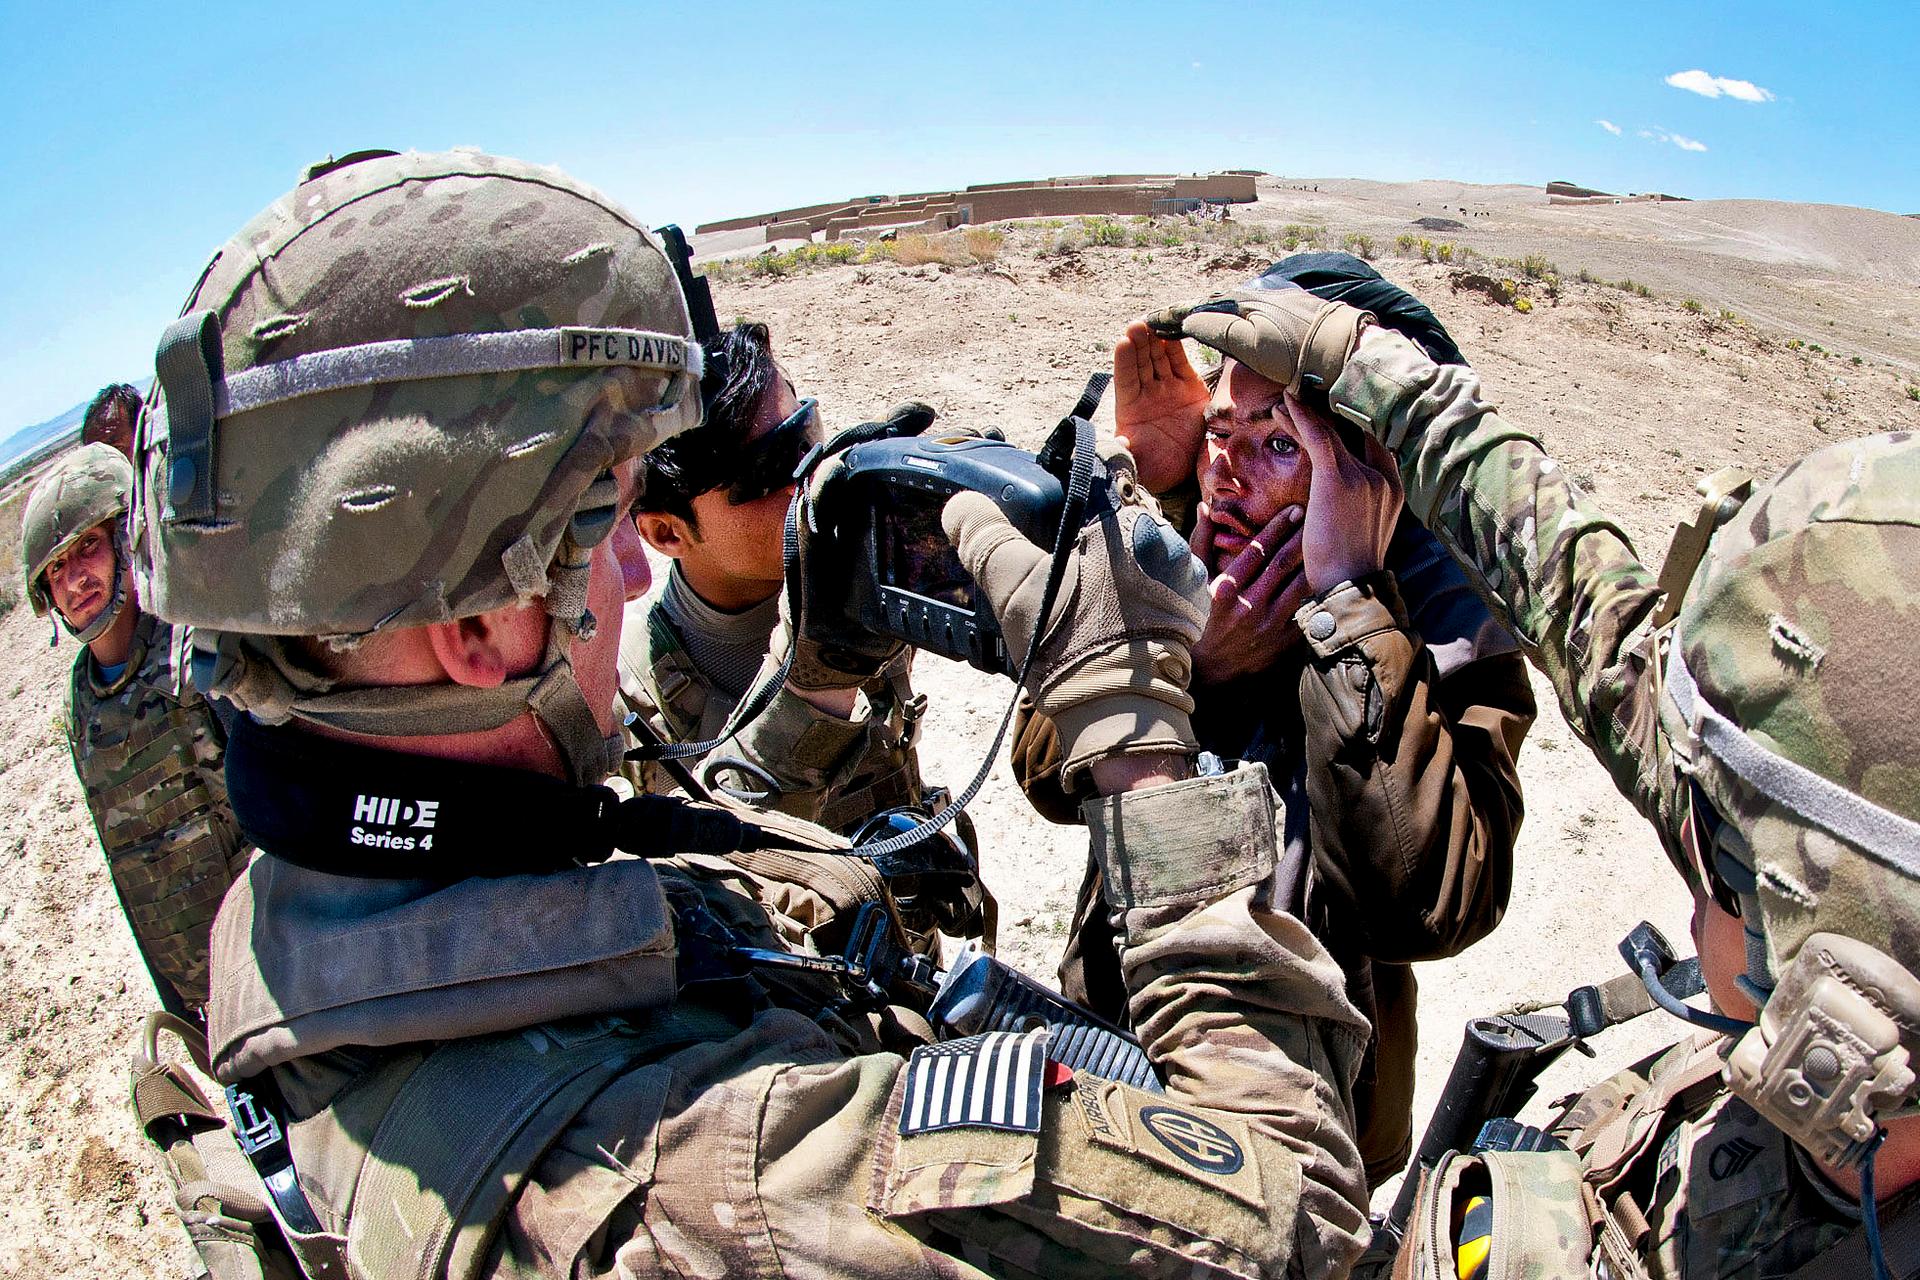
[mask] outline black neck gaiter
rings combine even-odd
[[[534,772],[414,755],[323,738],[296,728],[263,726],[244,714],[236,718],[226,757],[226,777],[235,815],[248,839],[269,855],[321,873],[367,878],[443,880],[545,873],[603,861],[617,849],[642,856],[684,853],[723,853],[781,843],[765,830],[732,814],[669,796],[643,795],[623,800],[608,786],[578,787]]]

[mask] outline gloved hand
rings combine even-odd
[[[1333,385],[1373,317],[1344,303],[1323,301],[1305,290],[1283,289],[1222,294],[1197,305],[1163,309],[1146,317],[1151,332],[1166,338],[1190,337],[1235,359],[1299,398],[1308,380],[1316,380],[1320,391]]]
[[[938,416],[931,406],[919,401],[904,401],[891,408],[883,420],[901,435],[921,435],[932,429]]]
[[[1117,756],[1198,751],[1190,721],[1190,650],[1201,634],[1208,601],[1205,569],[1170,525],[1139,505],[1128,504],[1084,527],[1068,560],[1051,618],[1046,620],[1028,681],[1037,709],[1055,721],[1060,734],[1063,779],[1071,788],[1077,773],[1096,760]],[[943,510],[943,527],[992,608],[1011,653],[1024,656],[1037,627],[1050,555],[1023,536],[988,497],[967,491],[950,498]]]
[[[776,658],[785,654],[790,643],[793,648],[794,658],[785,683],[803,693],[859,688],[872,680],[906,648],[905,644],[890,637],[873,637],[874,643],[858,653],[836,646],[830,648],[821,645],[801,631],[797,636],[790,610],[789,595],[782,587],[777,624],[770,639],[770,653]]]

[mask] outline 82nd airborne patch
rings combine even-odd
[[[1238,1172],[1244,1165],[1244,1154],[1235,1139],[1218,1126],[1196,1115],[1166,1106],[1149,1106],[1140,1110],[1139,1118],[1144,1128],[1170,1151],[1195,1169],[1215,1175],[1228,1175]]]

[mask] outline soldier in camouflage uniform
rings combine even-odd
[[[1166,1090],[1153,1094],[1049,1063],[1044,1031],[927,1045],[917,1014],[854,1003],[842,983],[778,962],[833,946],[806,875],[846,845],[815,827],[592,786],[615,765],[620,586],[608,534],[631,507],[639,455],[698,423],[699,350],[666,254],[631,216],[552,169],[458,152],[367,156],[317,167],[223,249],[164,338],[136,508],[142,586],[162,616],[193,624],[208,683],[241,704],[227,763],[239,819],[261,849],[216,921],[208,1050],[217,1076],[283,1102],[273,1122],[244,1107],[249,1137],[289,1148],[295,1175],[272,1180],[283,1221],[312,1272],[361,1276],[1014,1275],[1339,1276],[1360,1247],[1366,1195],[1351,1132],[1350,1090],[1365,1031],[1333,962],[1298,920],[1275,908],[1275,836],[1263,769],[1193,778],[1187,655],[1201,629],[1204,576],[1170,528],[1132,504],[1090,523],[1066,562],[1056,609],[1041,610],[1045,557],[977,494],[953,499],[944,524],[1016,649],[1040,630],[1031,687],[1060,731],[1065,770],[1094,782],[1086,816],[1122,941],[1133,1019]],[[189,1223],[223,1275],[245,1273],[243,1194],[206,1175],[191,1184]],[[754,859],[791,869],[784,887],[740,873]],[[802,627],[794,667],[806,681],[821,658]],[[742,974],[732,939],[761,947]],[[202,1115],[178,1089],[178,1117]]]
[[[706,413],[700,427],[650,453],[642,462],[635,523],[646,543],[674,561],[660,590],[629,609],[622,642],[621,681],[625,701],[666,742],[713,739],[757,679],[778,621],[784,519],[798,463],[822,437],[817,403],[800,397],[773,355],[765,324],[741,324],[707,344],[702,390]],[[846,689],[827,711],[800,702],[790,709],[805,718],[793,724],[762,718],[709,755],[715,782],[749,792],[772,790],[764,804],[839,831],[851,831],[880,810],[921,803],[924,791],[913,741],[927,700],[913,693],[904,652],[857,691]],[[675,779],[656,764],[629,765],[635,784],[657,792],[678,789]],[[718,760],[742,759],[745,767],[721,769]],[[914,405],[910,412],[931,422],[931,412]]]
[[[1567,718],[1654,827],[1696,896],[1695,941],[1717,1013],[1685,1012],[1707,1032],[1569,1102],[1552,1129],[1571,1150],[1450,1159],[1433,1172],[1401,1262],[1409,1275],[1453,1276],[1448,1236],[1468,1195],[1492,1187],[1492,1256],[1484,1276],[1586,1274],[1669,1277],[1864,1275],[1881,1265],[1873,1238],[1882,1221],[1895,1275],[1920,1268],[1913,1205],[1920,1197],[1920,1119],[1913,1116],[1920,1016],[1920,721],[1906,711],[1914,670],[1896,641],[1920,621],[1920,438],[1898,433],[1828,445],[1760,486],[1725,472],[1702,485],[1708,501],[1655,575],[1528,434],[1501,418],[1468,369],[1437,365],[1406,340],[1302,295],[1232,295],[1156,317],[1163,330],[1201,336],[1295,386],[1323,389],[1335,414],[1368,430],[1396,454],[1411,507],[1503,607],[1531,656],[1553,682]],[[1352,359],[1307,366],[1296,355],[1308,334],[1343,333]]]
[[[106,858],[114,887],[165,1010],[192,1016],[206,1001],[207,938],[214,912],[247,857],[229,807],[223,772],[226,732],[212,705],[186,682],[182,658],[184,634],[140,610],[133,597],[124,530],[133,473],[125,457],[106,442],[83,445],[53,467],[29,496],[22,532],[28,596],[37,616],[53,611],[82,645],[68,680],[65,720],[72,757]]]

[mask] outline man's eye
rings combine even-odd
[[[1289,437],[1281,435],[1277,435],[1269,438],[1267,446],[1275,452],[1284,456],[1290,455],[1298,451],[1298,443]]]

